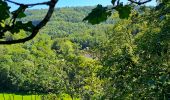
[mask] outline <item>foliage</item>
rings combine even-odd
[[[0,44],[11,44],[22,43],[32,39],[33,38],[34,38],[41,28],[46,25],[47,21],[48,22],[52,15],[54,11],[54,8],[58,0],[51,0],[47,2],[38,3],[34,4],[24,4],[9,0],[0,0],[0,6],[1,10],[2,10],[0,14],[5,15],[2,17],[0,17],[0,38],[3,39],[3,37],[7,34],[5,33],[11,32],[11,34],[18,33],[22,29],[26,31],[24,32],[29,32],[33,33],[29,36],[25,37],[21,39],[13,40],[14,39],[8,40],[2,40],[1,39]],[[49,6],[49,9],[46,15],[42,21],[38,24],[34,26],[32,23],[32,21],[25,22],[23,23],[20,19],[27,16],[26,15],[24,12],[27,8],[34,6],[38,6],[36,5],[45,5]],[[10,11],[7,3],[11,3],[16,5],[20,7],[18,9],[14,11]]]
[[[11,39],[10,41],[8,40],[0,41],[0,44],[10,44],[23,43],[30,40],[34,38],[42,27],[45,26],[50,19],[54,11],[54,8],[58,1],[59,0],[50,0],[46,2],[44,2],[33,4],[24,4],[9,0],[0,0],[0,8],[3,9],[0,14],[5,15],[2,17],[0,17],[0,29],[1,35],[0,33],[0,38],[3,39],[3,38],[7,32],[7,31],[12,33],[10,34],[18,33],[22,29],[26,31],[27,32],[31,32],[31,35],[21,39],[15,40]],[[112,0],[111,2],[113,6],[109,8],[110,7],[104,7],[101,5],[97,5],[97,7],[93,9],[91,13],[89,13],[89,15],[82,20],[87,21],[94,25],[95,24],[99,24],[99,23],[107,20],[112,14],[113,9],[119,12],[119,16],[121,19],[128,18],[131,12],[131,5],[129,4],[123,5],[123,3],[118,1],[121,1],[119,0]],[[33,6],[37,6],[38,5],[45,5],[49,6],[49,9],[46,14],[44,18],[37,24],[35,24],[33,25],[32,21],[24,22],[20,19],[26,17],[26,14],[24,13],[26,9]],[[141,1],[127,0],[130,2],[139,5],[144,4],[148,2],[153,1],[151,0]],[[7,3],[12,3],[18,6],[19,6],[17,10],[13,11],[8,10],[10,9],[10,8]],[[117,2],[117,6],[116,4]]]
[[[169,21],[168,14],[169,13],[165,14],[166,18],[160,20],[158,16],[160,16],[160,12],[154,12],[150,9],[146,14],[150,13],[148,17],[146,17],[145,13],[140,15],[136,19],[126,20],[122,20],[115,25],[113,30],[108,34],[108,41],[99,45],[97,50],[98,50],[100,59],[103,66],[99,71],[99,75],[105,82],[104,88],[105,92],[102,98],[123,99],[148,99],[146,100],[153,99],[168,99],[170,95],[169,86],[169,61],[169,48],[170,44],[169,39],[169,25],[164,24]],[[150,23],[151,19],[155,23]],[[139,31],[135,31],[135,35],[133,30],[141,30]]]
[[[111,11],[107,11],[107,7],[102,7],[102,5],[97,5],[97,7],[93,9],[91,13],[85,18],[82,20],[87,20],[90,22],[88,23],[95,24],[99,24],[99,23],[108,19],[108,16],[111,16]]]
[[[170,78],[169,74],[170,72],[169,68],[170,62],[170,36],[169,32],[170,26],[169,3],[165,0],[160,3],[157,7],[149,7],[143,6],[135,9],[131,6],[118,4],[120,5],[114,6],[120,11],[112,13],[106,22],[96,25],[92,25],[81,22],[84,16],[87,16],[93,7],[86,7],[82,8],[78,7],[71,8],[67,7],[63,8],[57,8],[57,9],[46,27],[41,30],[37,37],[30,41],[23,44],[7,45],[1,45],[0,48],[0,91],[15,92],[37,93],[50,94],[43,97],[53,100],[57,98],[65,99],[95,99],[99,100],[110,99],[135,99],[144,100],[156,99],[165,100],[170,98]],[[33,19],[35,25],[40,23],[47,10],[29,10],[24,13],[28,16],[23,18],[19,21],[26,22]],[[9,33],[5,35],[4,39],[8,40],[13,39],[19,39],[30,34],[26,32],[23,29],[18,31],[19,33],[11,36]],[[120,14],[125,11],[121,9],[129,10],[122,15]],[[101,9],[106,10],[103,6],[97,6]],[[116,1],[112,0],[113,5],[116,5]],[[5,27],[2,23],[0,27]],[[120,19],[121,15],[124,19]],[[96,14],[96,7],[94,11]]]
[[[87,21],[90,23],[94,25],[95,24],[99,24],[99,23],[107,20],[109,16],[110,17],[112,13],[112,11],[116,11],[115,10],[118,12],[119,16],[119,18],[123,19],[127,18],[125,19],[128,19],[131,13],[131,12],[133,5],[130,5],[133,3],[139,5],[144,4],[153,0],[140,1],[140,0],[139,1],[133,0],[127,0],[132,3],[130,4],[125,4],[124,6],[123,2],[120,2],[120,0],[111,0],[112,6],[113,7],[103,7],[102,5],[98,5],[97,7],[93,9],[91,13],[89,13],[89,15],[82,20]]]

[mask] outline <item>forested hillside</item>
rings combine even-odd
[[[68,95],[72,98],[92,100],[103,100],[107,99],[116,100],[157,100],[168,100],[170,97],[170,24],[170,14],[162,11],[166,9],[160,9],[157,11],[153,12],[154,8],[150,7],[143,7],[133,10],[129,19],[119,19],[119,14],[115,11],[111,17],[105,22],[96,25],[92,25],[82,21],[85,16],[87,16],[93,7],[66,7],[64,8],[59,8],[55,9],[55,12],[48,24],[39,32],[40,34],[30,41],[22,44],[6,45],[0,45],[0,89],[2,92],[39,93],[46,93],[44,94],[52,93],[56,95],[56,97],[62,97],[62,95]],[[24,22],[32,20],[34,25],[39,23],[47,11],[45,8],[40,10],[26,10],[27,17],[20,19]],[[26,36],[30,33],[24,33],[24,31],[20,29],[20,34],[15,34],[14,36],[6,35],[5,39],[8,40],[24,37],[23,32]],[[169,9],[169,4],[165,6]]]

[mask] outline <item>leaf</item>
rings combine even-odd
[[[113,5],[114,7],[116,0],[112,0],[111,2]]]
[[[26,14],[23,12],[19,13],[19,14],[17,18],[21,18],[26,17]]]
[[[10,8],[7,4],[7,3],[1,0],[0,1],[0,10],[1,8],[0,15],[0,22],[1,22],[6,19],[10,17],[10,15],[8,14],[10,14],[9,10]]]
[[[117,10],[119,14],[119,18],[124,19],[126,18],[127,20],[129,18],[131,11],[131,7],[128,5],[123,6],[123,4],[121,4],[117,6],[116,9]]]
[[[87,21],[92,24],[95,25],[93,24],[98,24],[103,21],[106,21],[109,16],[111,16],[111,11],[108,11],[107,7],[102,7],[102,5],[97,5],[97,7],[93,9],[91,13],[89,13],[89,15],[83,19],[83,21]]]
[[[16,33],[20,32],[21,28],[22,29],[25,31],[31,32],[34,27],[32,23],[32,21],[30,21],[26,23],[22,23],[22,21],[17,21],[13,29],[9,31],[12,33]]]
[[[25,6],[20,6],[18,9],[12,12],[13,16],[13,18],[21,18],[26,17],[26,14],[24,12],[27,7]]]

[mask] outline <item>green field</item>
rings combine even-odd
[[[19,94],[5,93],[0,93],[0,100],[72,100],[70,96],[66,94],[59,95],[61,96],[59,97],[55,95],[48,94],[44,95],[23,95]],[[73,99],[75,100],[79,100],[81,99],[75,98]]]
[[[0,100],[42,100],[41,97],[42,96],[36,95],[23,95],[9,94],[0,94]]]

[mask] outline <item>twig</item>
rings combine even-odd
[[[132,3],[134,3],[138,5],[141,5],[149,2],[153,0],[147,0],[142,2],[140,1],[128,0],[129,1]]]
[[[46,2],[39,3],[31,4],[26,4],[15,2],[11,0],[3,0],[11,3],[12,3],[19,6],[26,6],[30,7],[40,5],[49,5],[51,2],[50,1]]]

